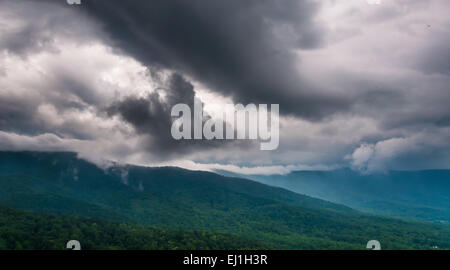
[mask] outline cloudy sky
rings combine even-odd
[[[365,173],[388,170],[435,169],[450,169],[450,0],[381,0],[381,5],[369,5],[366,0],[256,0],[236,1],[189,0],[158,1],[82,0],[82,5],[68,5],[65,0],[0,0],[0,150],[76,151],[83,157],[96,162],[107,160],[151,166],[172,165],[193,169],[224,169],[244,173],[286,173],[292,170],[350,167]],[[194,97],[201,99],[211,114],[216,103],[280,104],[280,147],[274,151],[261,151],[257,141],[174,141],[170,134],[172,106],[178,103],[193,104]]]

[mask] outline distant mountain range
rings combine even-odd
[[[157,230],[182,231],[186,232],[199,231],[207,234],[206,239],[221,239],[213,235],[228,235],[236,242],[221,247],[226,248],[249,248],[240,241],[247,238],[254,247],[264,247],[276,249],[364,249],[368,240],[375,239],[381,241],[383,249],[413,249],[450,248],[450,226],[409,221],[361,213],[345,206],[299,194],[283,189],[240,178],[222,176],[214,173],[187,170],[171,167],[152,168],[127,165],[123,166],[117,165],[104,169],[77,157],[75,153],[0,152],[0,205],[10,208],[32,211],[37,215],[56,214],[63,219],[87,217],[101,220],[106,223],[127,224]],[[182,243],[178,236],[166,241],[180,241],[180,248],[195,249],[204,247],[205,236],[197,242],[194,234],[189,234],[189,243]],[[13,222],[10,227],[0,226],[0,245],[10,234],[4,232],[20,226]],[[135,242],[129,245],[121,242],[120,248],[136,248]],[[91,247],[102,248],[98,241]],[[47,223],[47,230],[53,230],[51,223]],[[60,221],[58,226],[64,226],[64,221]],[[93,230],[90,224],[85,230]],[[220,246],[210,242],[211,247]],[[67,238],[73,236],[67,232]],[[34,231],[24,230],[30,234]]]
[[[330,171],[295,171],[285,175],[262,176],[258,175],[241,175],[223,171],[219,172],[224,175],[238,177],[245,177],[272,186],[284,188],[295,192],[345,205],[362,211],[392,216],[443,223],[450,223],[450,170],[401,171],[393,171],[367,175],[361,174],[350,169],[341,169]]]

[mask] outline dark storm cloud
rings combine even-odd
[[[188,104],[192,109],[195,95],[192,84],[187,81],[178,74],[173,74],[169,79],[167,87],[157,89],[144,97],[129,96],[123,100],[116,102],[107,109],[109,115],[119,115],[136,129],[138,133],[151,134],[156,137],[165,137],[170,138],[170,128],[172,124],[171,113],[172,106],[179,103]],[[163,133],[163,135],[158,135],[158,133]]]
[[[165,1],[113,1],[93,0],[84,2],[83,10],[102,22],[114,45],[147,65],[169,68],[190,76],[204,83],[212,89],[228,96],[232,96],[236,103],[278,103],[282,112],[299,115],[310,118],[320,117],[347,107],[350,101],[341,96],[330,94],[323,94],[301,80],[296,69],[296,55],[292,50],[318,48],[322,45],[323,31],[314,21],[318,5],[310,1],[277,1],[273,0],[225,1],[185,1],[181,0]]]
[[[164,87],[143,97],[134,96],[130,93],[127,98],[121,99],[111,105],[112,100],[102,94],[103,88],[116,86],[100,83],[95,69],[79,70],[80,64],[69,57],[65,63],[40,59],[39,66],[45,72],[36,76],[27,76],[22,74],[23,79],[15,76],[7,77],[8,69],[12,72],[16,66],[4,67],[0,69],[0,102],[0,131],[29,136],[37,136],[41,134],[53,134],[61,138],[90,141],[102,136],[102,128],[98,126],[101,118],[109,122],[111,116],[116,115],[132,126],[138,135],[142,138],[140,149],[160,159],[165,159],[172,155],[191,154],[202,149],[210,149],[238,143],[242,148],[248,146],[250,142],[208,141],[175,141],[170,134],[172,121],[170,113],[172,106],[178,103],[184,103],[193,108],[195,93],[192,85],[179,74],[173,74],[167,82],[163,82],[157,67],[150,67],[147,76]],[[0,3],[0,12],[8,21],[0,21],[0,29],[4,30],[0,39],[0,50],[13,57],[19,56],[18,62],[28,62],[38,54],[53,55],[58,59],[65,59],[61,55],[65,53],[64,42],[86,45],[104,40],[101,34],[95,34],[95,22],[88,20],[74,8],[66,6],[65,2],[47,1],[38,2],[25,0],[19,1],[6,0]],[[78,114],[88,113],[91,118],[94,114],[98,119],[78,117]],[[104,111],[105,106],[109,106],[106,115]],[[93,26],[92,30],[85,26]]]
[[[35,95],[31,95],[27,98],[10,96],[0,97],[0,130],[20,134],[25,134],[34,136],[45,133],[52,133],[69,138],[86,139],[92,139],[96,136],[89,130],[89,126],[83,125],[83,121],[78,121],[74,122],[73,119],[65,119],[62,114],[67,110],[78,107],[78,103],[71,104],[60,97],[61,103],[57,99],[53,99],[54,103],[49,103],[50,100],[42,99]],[[38,112],[41,105],[49,105],[56,110],[51,113],[60,114],[58,115],[47,116],[62,122],[56,126],[51,124],[51,119],[47,119]]]
[[[38,104],[36,104],[31,100],[24,100],[23,98],[13,97],[0,97],[0,130],[16,132],[23,132],[31,134],[37,134],[42,130],[40,126],[33,117],[37,109]]]
[[[171,74],[164,86],[159,88],[143,97],[130,96],[109,106],[106,110],[109,116],[119,115],[123,120],[132,125],[138,134],[144,135],[145,141],[143,146],[152,154],[157,158],[163,160],[168,158],[175,154],[179,156],[180,154],[187,155],[193,152],[208,148],[228,146],[232,143],[237,144],[243,147],[249,146],[249,142],[230,141],[220,140],[174,140],[171,134],[172,119],[171,114],[171,110],[174,105],[181,103],[186,104],[193,110],[194,104],[195,94],[193,85],[180,75],[176,73]],[[157,73],[152,72],[153,77],[158,77]],[[193,111],[191,113],[191,120],[193,124]]]

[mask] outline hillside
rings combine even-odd
[[[286,175],[259,176],[255,175],[245,176],[248,178],[269,185],[283,188],[303,194],[346,205],[359,210],[373,213],[406,218],[444,223],[450,223],[450,170],[402,171],[392,171],[385,173],[363,175],[349,169],[342,169],[333,171],[295,171]],[[226,173],[227,175],[242,176]]]
[[[243,179],[226,177],[211,173],[185,170],[177,168],[153,168],[130,166],[114,166],[103,170],[93,164],[77,158],[74,153],[0,152],[0,204],[11,207],[43,213],[54,213],[74,216],[93,217],[172,230],[198,230],[242,236],[263,241],[274,248],[311,249],[364,249],[368,239],[378,239],[385,249],[429,249],[434,246],[442,248],[450,248],[450,231],[448,227],[367,215],[343,206]]]
[[[0,207],[0,250],[65,250],[67,241],[74,239],[80,241],[82,250],[109,250],[114,249],[143,250],[189,250],[193,249],[212,250],[235,249],[266,249],[271,247],[258,241],[226,234],[218,234],[205,232],[172,230],[160,229],[106,221],[98,219],[31,213],[8,208]]]

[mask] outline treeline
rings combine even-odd
[[[0,207],[0,250],[64,250],[68,241],[74,239],[80,242],[83,250],[119,250],[123,249],[132,250],[192,250],[196,249],[205,250],[240,249],[267,249],[271,247],[258,241],[227,234],[202,232],[198,231],[167,230],[107,221],[90,218],[73,217],[48,214],[39,214],[21,211],[9,208]]]

